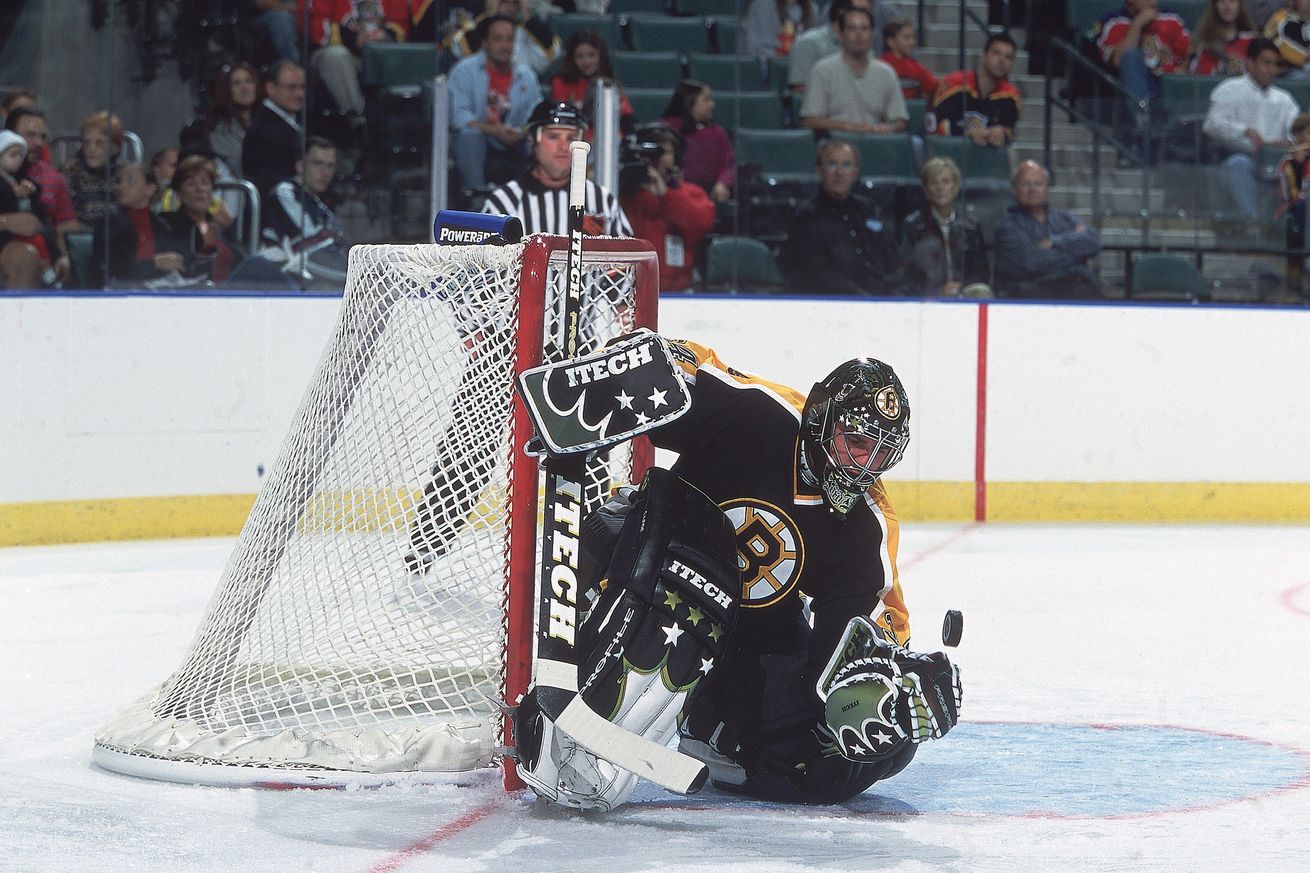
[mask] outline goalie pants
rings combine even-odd
[[[814,678],[807,676],[805,654],[757,654],[732,646],[722,670],[711,674],[689,710],[682,730],[737,761],[747,772],[743,784],[715,781],[717,788],[776,803],[837,804],[857,796],[876,782],[895,776],[911,762],[917,746],[906,741],[876,762],[855,762],[842,757],[823,728],[823,709],[814,691]]]

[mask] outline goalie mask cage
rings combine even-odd
[[[522,449],[532,430],[512,383],[519,372],[540,363],[557,335],[565,283],[566,238],[536,235],[509,247],[357,246],[351,250],[346,289],[334,332],[270,474],[255,502],[183,663],[171,677],[111,718],[95,739],[93,761],[113,771],[171,781],[234,785],[363,785],[466,771],[506,761],[506,787],[516,787],[505,707],[516,703],[530,681],[538,567],[538,463]],[[637,327],[655,328],[659,268],[648,243],[591,237],[584,249],[582,352]],[[650,465],[650,443],[640,439],[589,461],[587,496],[589,509]]]

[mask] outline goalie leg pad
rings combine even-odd
[[[578,630],[579,690],[584,702],[595,712],[624,729],[664,745],[673,736],[679,714],[722,653],[735,624],[740,589],[734,528],[723,512],[704,495],[664,469],[653,468],[636,494],[625,494],[602,509],[584,525],[581,564],[614,545],[599,592]],[[610,809],[624,801],[634,786],[636,777],[582,750],[535,709],[530,693],[515,720],[523,778],[542,796],[561,804],[586,809]]]

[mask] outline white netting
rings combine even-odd
[[[116,769],[132,769],[129,755],[150,759],[153,776],[159,760],[291,770],[320,768],[368,773],[466,770],[495,761],[502,736],[512,463],[523,456],[511,443],[511,382],[515,368],[520,305],[542,307],[542,290],[519,280],[525,245],[501,247],[363,246],[352,248],[345,298],[333,337],[279,456],[252,510],[184,664],[167,681],[114,717],[96,737],[98,760]],[[583,334],[589,348],[638,324],[634,295],[636,271],[652,269],[649,255],[589,253]],[[593,463],[592,501],[628,474],[629,452]],[[562,291],[563,251],[550,256],[550,300]],[[548,337],[558,318],[546,316]]]

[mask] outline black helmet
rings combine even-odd
[[[557,102],[543,101],[534,108],[526,124],[526,130],[530,137],[535,139],[537,130],[548,127],[572,127],[584,132],[588,126],[586,118],[570,103],[561,101]]]
[[[876,482],[880,475],[900,461],[908,444],[910,409],[907,395],[898,377],[889,365],[871,358],[858,358],[843,363],[813,387],[806,400],[802,418],[803,475],[823,491],[824,497],[834,510],[845,515],[864,492]]]

